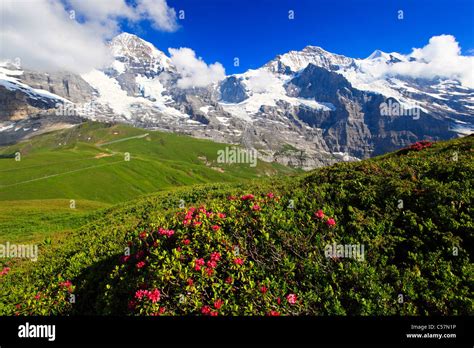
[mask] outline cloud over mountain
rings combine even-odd
[[[182,88],[197,87],[203,87],[212,83],[216,82],[225,78],[225,70],[221,63],[217,62],[207,65],[201,58],[197,58],[195,52],[189,48],[181,48],[177,49],[173,48],[169,48],[169,52],[171,56],[171,59],[177,70],[181,76],[177,83],[178,87]]]
[[[383,61],[379,61],[378,64],[371,64],[363,67],[376,78],[386,76],[395,76],[399,75],[408,77],[433,79],[437,77],[458,80],[464,85],[471,88],[474,88],[474,57],[470,56],[462,56],[459,44],[453,35],[440,35],[430,38],[429,43],[421,48],[414,48],[410,54],[405,56],[405,60],[394,64],[388,65]]]
[[[105,65],[110,62],[111,57],[104,42],[120,32],[120,21],[126,21],[135,23],[144,20],[149,21],[155,29],[165,31],[173,31],[177,29],[176,15],[175,10],[169,7],[165,0],[137,0],[133,6],[122,0],[97,1],[91,0],[68,0],[64,3],[50,0],[37,0],[33,2],[6,0],[2,0],[2,25],[0,33],[1,50],[0,59],[14,59],[19,58],[22,66],[37,70],[65,70],[80,73]]]

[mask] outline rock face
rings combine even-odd
[[[319,47],[309,46],[300,51],[293,51],[280,55],[260,68],[240,74],[228,76],[220,82],[204,87],[183,89],[177,84],[181,77],[171,59],[151,44],[132,34],[123,33],[108,43],[115,61],[102,71],[95,70],[81,76],[66,72],[48,73],[30,71],[4,64],[0,66],[0,137],[3,143],[16,141],[44,128],[77,123],[86,118],[106,122],[125,122],[141,127],[184,133],[193,136],[257,149],[262,159],[308,169],[341,161],[355,160],[391,151],[422,139],[435,140],[446,139],[473,132],[474,92],[457,81],[437,79],[431,80],[395,76],[375,79],[369,74],[371,67],[382,64],[394,65],[414,58],[394,53],[376,51],[366,59],[355,59],[331,53]],[[72,105],[74,113],[57,113],[58,105]],[[29,129],[16,132],[11,129]],[[83,105],[91,106],[85,111]]]
[[[82,103],[90,101],[94,93],[94,89],[78,75],[66,72],[46,73],[48,74],[31,71],[24,71],[22,77],[22,82],[33,88],[47,91],[69,100],[75,103]]]
[[[239,103],[243,101],[248,97],[245,91],[245,89],[240,82],[235,76],[230,76],[223,81],[220,85],[220,90],[221,100],[225,102],[232,103]]]

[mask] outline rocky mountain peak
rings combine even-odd
[[[169,69],[172,65],[170,58],[166,56],[166,54],[158,49],[152,44],[140,38],[136,35],[124,32],[114,37],[109,44],[113,56],[119,61],[123,63],[144,65],[151,66],[151,70],[162,69]]]
[[[294,73],[307,67],[309,63],[330,70],[338,70],[349,66],[353,63],[353,59],[337,54],[332,53],[325,50],[320,47],[309,45],[299,51],[291,51],[282,55],[279,55],[273,60],[268,63],[267,67],[274,72],[282,72],[282,66],[286,67]]]

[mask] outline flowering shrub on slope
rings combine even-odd
[[[238,199],[230,197],[226,203],[217,205],[192,207],[183,212],[179,212],[159,225],[154,224],[144,230],[131,233],[126,255],[120,257],[121,265],[116,267],[110,277],[111,281],[104,296],[111,312],[124,311],[131,314],[150,315],[183,315],[187,314],[218,315],[265,315],[300,314],[304,307],[296,286],[290,286],[291,273],[279,278],[277,273],[267,272],[262,264],[265,252],[273,252],[277,258],[280,252],[269,241],[272,228],[268,225],[267,216],[268,212],[282,212],[286,209],[272,192],[257,198],[254,194],[243,195]],[[322,218],[318,221],[309,215],[308,227],[318,223],[320,231],[329,229],[323,225],[324,220],[329,227],[336,225],[333,218]],[[294,268],[294,262],[286,260],[288,269]],[[148,295],[153,291],[160,295],[152,298]],[[124,296],[128,298],[126,311],[123,302]],[[264,246],[263,241],[269,245],[262,249],[256,245]]]
[[[403,151],[356,163],[342,163],[296,177],[235,185],[207,185],[164,192],[109,210],[73,234],[63,243],[42,249],[38,262],[23,264],[0,260],[0,315],[73,315],[77,314],[184,315],[464,315],[472,313],[472,263],[473,227],[472,200],[474,163],[472,159],[474,136],[433,145],[421,151]],[[365,257],[362,261],[325,254],[325,246],[336,244],[365,245]],[[179,209],[183,200],[189,208]]]

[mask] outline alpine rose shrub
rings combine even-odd
[[[290,292],[299,290],[285,281],[290,263],[278,272],[264,269],[260,266],[261,258],[266,258],[273,247],[268,233],[263,232],[264,217],[255,214],[264,209],[290,213],[274,193],[270,192],[262,195],[248,194],[242,195],[240,200],[230,199],[221,205],[190,207],[155,225],[147,227],[145,231],[134,231],[129,234],[130,257],[126,259],[121,255],[117,268],[111,273],[104,299],[110,313],[120,312],[131,315],[186,315],[190,314],[214,316],[219,315],[294,315],[304,313],[304,296]],[[314,226],[313,222],[309,221],[308,229],[326,229],[323,224]],[[116,299],[127,295],[126,305]],[[286,302],[276,300],[279,298],[288,298]],[[160,313],[160,308],[166,308],[166,313]],[[255,250],[257,254],[250,254],[249,249]],[[257,243],[263,238],[265,243]]]

